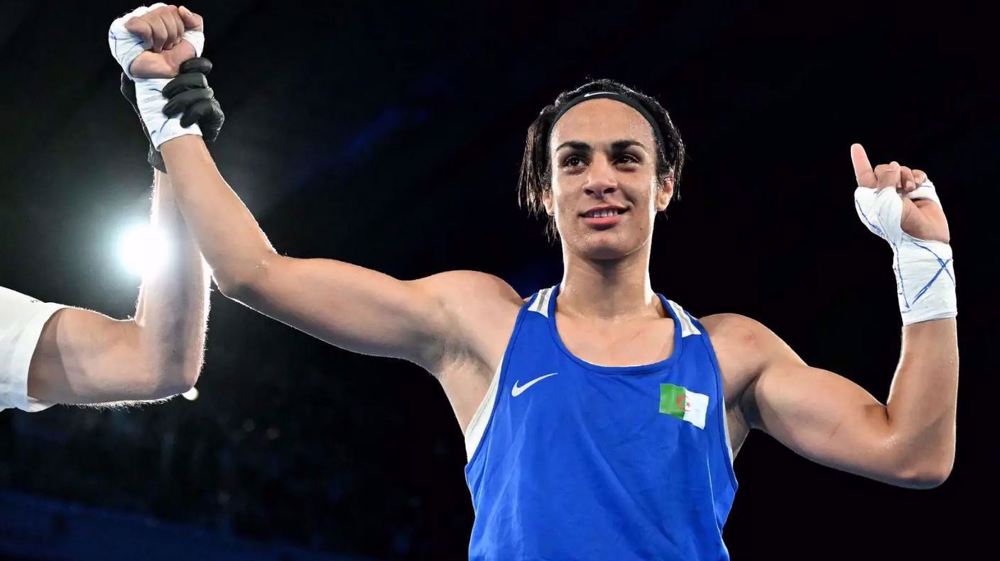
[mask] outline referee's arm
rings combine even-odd
[[[161,399],[185,391],[194,385],[201,369],[208,308],[208,273],[200,254],[175,206],[172,186],[167,175],[156,172],[151,223],[165,234],[170,243],[171,257],[168,264],[145,272],[134,319],[116,320],[92,311],[70,308],[57,311],[44,326],[28,369],[28,396],[45,403],[86,404],[121,401]]]

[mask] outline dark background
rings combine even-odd
[[[995,31],[988,15],[957,5],[811,5],[606,2],[602,4],[410,3],[324,3],[229,1],[188,5],[206,17],[207,55],[217,64],[210,80],[228,116],[214,156],[282,254],[336,258],[408,279],[450,269],[477,269],[504,277],[524,296],[561,279],[561,255],[543,237],[543,224],[518,207],[514,189],[526,128],[542,106],[588,77],[612,77],[654,95],[670,110],[690,150],[678,201],[657,225],[650,272],[654,287],[698,316],[723,311],[745,314],[766,323],[811,364],[846,375],[884,401],[899,352],[900,333],[889,248],[860,225],[853,207],[849,144],[862,141],[875,164],[892,160],[926,170],[938,186],[951,227],[959,287],[962,365],[957,461],[949,482],[930,492],[898,489],[814,465],[755,431],[735,462],[741,488],[725,532],[734,559],[843,559],[951,558],[990,551],[997,467],[992,421],[994,318],[998,128]],[[318,342],[215,294],[200,399],[122,411],[58,407],[35,415],[0,413],[0,488],[157,518],[251,540],[385,559],[462,559],[472,522],[462,435],[435,379],[403,361],[353,355]],[[105,40],[110,19],[135,7],[128,2],[0,2],[0,131],[0,284],[35,296],[126,317],[133,312],[138,280],[122,272],[113,249],[119,227],[147,213],[150,176],[137,121],[117,92],[118,72]]]

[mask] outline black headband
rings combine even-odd
[[[604,98],[614,100],[629,106],[637,111],[647,120],[651,127],[656,141],[660,150],[666,150],[659,127],[655,119],[644,106],[633,97],[615,92],[605,91],[597,91],[579,95],[566,102],[554,118],[549,133],[550,138],[555,125],[564,114],[572,108],[580,103],[591,100]]]

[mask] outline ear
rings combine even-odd
[[[541,198],[547,214],[550,216],[554,216],[555,212],[551,189],[546,189],[548,190],[543,191]]]
[[[666,178],[656,193],[656,210],[659,212],[665,211],[671,201],[674,190],[674,179],[672,173]]]

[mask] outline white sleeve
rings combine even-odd
[[[7,408],[16,408],[31,412],[41,411],[54,404],[41,402],[27,395],[27,381],[29,366],[43,328],[50,317],[65,305],[41,302],[14,291],[0,287],[0,410]]]

